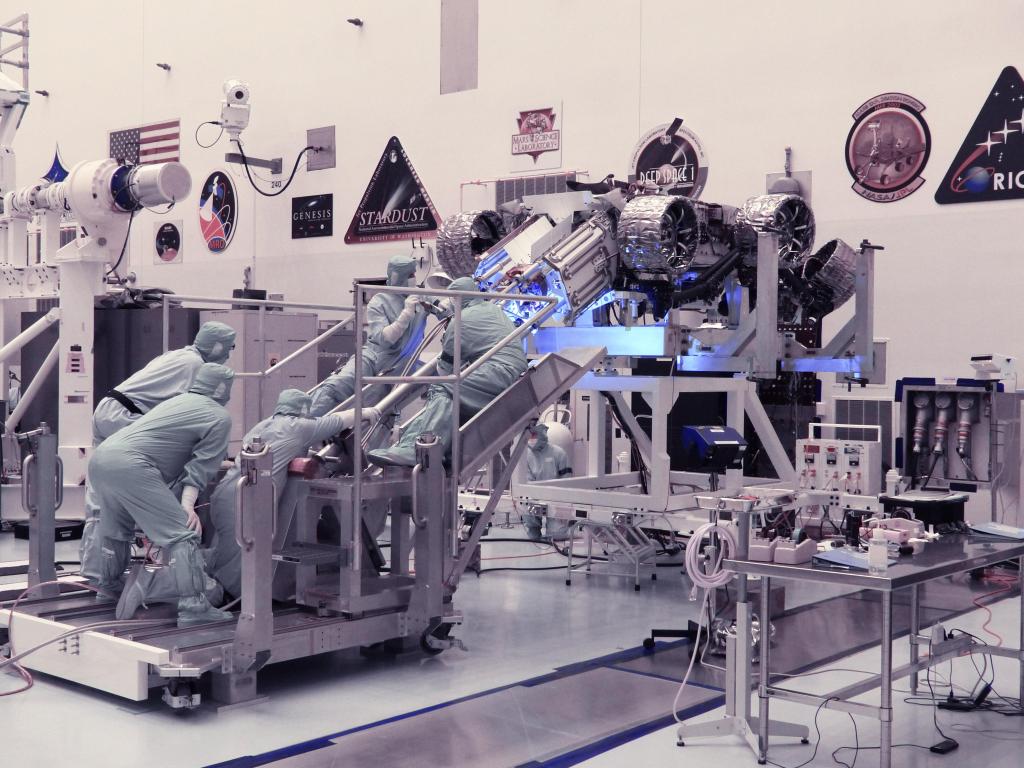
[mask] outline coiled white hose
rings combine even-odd
[[[736,556],[738,552],[738,543],[731,527],[709,522],[694,531],[685,552],[685,564],[688,576],[696,587],[709,590],[724,586],[733,578],[733,574],[721,567],[722,561]],[[717,535],[719,542],[719,555],[715,563],[705,570],[701,566],[701,549],[700,544],[704,538]]]
[[[725,559],[735,557],[738,552],[738,543],[731,527],[709,522],[694,531],[685,550],[685,565],[687,573],[695,587],[703,590],[700,601],[701,609],[697,622],[698,626],[690,661],[682,682],[678,689],[673,702],[672,713],[677,724],[683,722],[679,715],[679,702],[690,678],[699,649],[703,624],[706,617],[710,622],[709,605],[709,595],[711,590],[724,586],[733,578],[733,574],[721,567]],[[719,549],[717,559],[705,571],[701,566],[701,543],[705,537],[718,535]]]

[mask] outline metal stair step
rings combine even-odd
[[[337,562],[342,558],[344,551],[341,547],[309,542],[296,542],[272,554],[272,560],[280,562],[301,565],[331,562]]]

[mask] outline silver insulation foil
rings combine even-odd
[[[438,262],[446,273],[453,278],[472,276],[475,270],[483,249],[474,245],[474,240],[490,243],[505,235],[505,229],[501,218],[495,211],[479,210],[454,214],[445,219],[437,234],[436,242]]]
[[[670,275],[685,267],[702,238],[701,222],[703,218],[693,202],[684,197],[657,195],[643,195],[632,198],[623,208],[618,225],[617,238],[620,251],[626,264],[636,272]]]
[[[858,254],[854,249],[840,239],[835,239],[828,242],[808,260],[808,268],[806,272],[810,273],[810,265],[818,266],[816,271],[809,275],[808,285],[813,291],[830,296],[834,307],[839,307],[854,295]]]
[[[564,296],[567,304],[565,322],[571,322],[598,298],[611,288],[617,271],[619,252],[615,238],[615,220],[605,213],[599,213],[559,242],[545,255],[544,260],[553,270],[548,277],[548,285]]]
[[[780,267],[790,268],[798,265],[812,248],[815,234],[815,225],[813,212],[804,200],[797,195],[781,194],[769,194],[749,198],[737,215],[736,222],[738,226],[748,226],[758,232],[776,232],[780,235],[779,254]],[[756,251],[748,263],[756,264]]]

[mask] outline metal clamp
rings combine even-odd
[[[35,514],[37,510],[30,501],[31,495],[30,491],[32,472],[32,467],[36,460],[36,454],[30,454],[24,458],[22,466],[21,500],[23,509],[30,514]]]
[[[243,447],[240,453],[240,458],[245,459],[255,459],[266,455],[269,451],[271,447],[269,442],[263,442],[262,442],[261,449],[257,452],[252,452],[252,446],[247,447]]]
[[[411,514],[414,525],[419,529],[423,529],[427,527],[427,520],[420,520],[418,513],[418,497],[419,493],[418,486],[418,481],[422,468],[422,464],[417,464],[412,471],[411,477],[413,489],[412,498],[412,509]]]
[[[56,459],[55,496],[55,511],[60,509],[64,500],[64,466],[61,458],[57,455]]]
[[[245,539],[243,530],[242,493],[244,488],[248,483],[248,477],[244,474],[238,478],[235,484],[235,540],[239,547],[247,549],[255,543],[253,539]]]
[[[277,486],[276,482],[271,479],[272,493],[272,532],[271,539],[272,543],[276,539],[278,524],[278,499]]]

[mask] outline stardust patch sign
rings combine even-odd
[[[854,123],[847,137],[845,152],[847,167],[854,180],[852,187],[856,193],[873,202],[885,203],[901,200],[916,191],[926,181],[921,175],[930,155],[931,141],[929,129],[922,115],[926,105],[903,93],[883,93],[865,102],[853,113]]]
[[[292,199],[292,238],[296,239],[333,236],[333,193],[318,195],[297,197]]]
[[[660,125],[647,132],[636,145],[631,159],[629,180],[654,185],[667,194],[679,195],[694,199],[698,199],[706,184],[709,168],[702,143],[695,133],[684,126],[681,118],[675,118],[672,123]]]
[[[1024,82],[1016,69],[1011,66],[1003,69],[984,101],[975,121],[936,192],[935,199],[938,204],[970,203],[1024,198]]]
[[[436,232],[440,218],[397,137],[391,137],[365,191],[344,238],[348,244],[401,240],[414,236],[421,237]]]
[[[553,169],[561,166],[561,106],[552,106],[514,112],[515,131],[511,138],[512,172],[523,172],[541,169]]]

